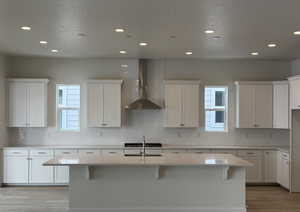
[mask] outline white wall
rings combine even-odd
[[[6,119],[5,106],[6,106],[5,87],[5,77],[7,69],[8,69],[7,58],[2,55],[0,55],[0,146],[6,146],[7,144],[7,138]]]
[[[135,139],[145,135],[149,138],[158,139],[163,139],[166,143],[179,144],[218,145],[251,145],[255,146],[278,145],[288,145],[288,131],[280,130],[247,130],[235,129],[235,90],[233,84],[234,80],[281,80],[290,75],[291,67],[289,61],[239,60],[154,60],[149,61],[149,72],[150,96],[162,104],[163,102],[163,88],[162,84],[164,79],[199,79],[205,84],[214,85],[219,84],[229,85],[229,133],[221,133],[203,132],[204,116],[201,117],[201,129],[169,129],[163,128],[163,110],[159,111],[131,111],[126,114],[126,125],[120,129],[86,129],[86,124],[85,91],[84,82],[86,79],[101,78],[121,78],[125,80],[124,87],[125,103],[130,102],[135,96],[135,81],[137,78],[137,60],[105,59],[60,59],[40,58],[12,57],[10,60],[10,70],[9,75],[12,77],[48,77],[51,81],[49,88],[49,123],[50,127],[46,129],[10,129],[11,144],[30,145],[43,145],[54,144],[61,145],[110,144],[118,144],[127,139]],[[82,129],[80,133],[65,133],[57,132],[55,126],[55,83],[82,83]],[[121,64],[128,64],[128,70],[121,70]]]

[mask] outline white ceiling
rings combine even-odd
[[[294,31],[300,30],[300,0],[0,0],[0,51],[12,55],[24,55],[70,57],[139,58],[231,58],[259,58],[288,59],[300,57],[300,36],[293,35]],[[212,29],[217,32],[213,35],[221,36],[220,40],[204,33],[205,29]],[[122,27],[126,29],[126,33],[117,33],[113,30],[117,27]],[[19,28],[24,25],[32,26],[32,31],[23,31]],[[137,46],[140,41],[148,41],[150,46],[144,47]],[[40,39],[49,41],[48,46],[42,47],[39,43]],[[268,42],[274,42],[279,45],[275,48],[267,48]],[[261,55],[255,57],[248,54],[257,50]],[[189,50],[193,51],[193,55],[187,57],[184,53]],[[126,50],[128,55],[120,55],[119,50]],[[60,49],[59,53],[51,53],[50,49]],[[80,37],[77,33],[85,33],[86,37]],[[177,36],[171,39],[170,36]]]

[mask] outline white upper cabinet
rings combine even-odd
[[[272,82],[236,82],[237,92],[237,105],[236,128],[273,128],[273,87]]]
[[[47,89],[48,79],[8,79],[8,96],[9,100],[8,107],[9,111],[8,118],[8,127],[47,127]]]
[[[121,92],[122,80],[89,80],[87,84],[87,110],[88,114],[87,117],[88,127],[121,127],[121,109],[122,111],[121,102]]]
[[[288,81],[275,81],[277,82],[273,82],[273,128],[284,129],[288,129],[289,127],[289,85]]]
[[[300,109],[300,75],[292,77],[289,78],[290,92],[290,107],[292,110],[295,109]]]
[[[165,112],[165,127],[176,127],[191,128],[199,126],[199,110],[200,112],[199,103],[199,87],[200,81],[185,81],[175,80],[173,81],[165,81],[165,107],[166,105]]]

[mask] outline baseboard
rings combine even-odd
[[[245,208],[101,208],[97,209],[83,208],[82,209],[76,208],[72,208],[74,209],[69,209],[69,212],[245,212],[248,210]]]

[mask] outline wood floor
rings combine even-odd
[[[64,187],[9,187],[7,188],[0,188],[0,212],[67,212],[68,204],[68,189]],[[285,190],[279,187],[269,186],[254,186],[247,188],[247,198],[248,212],[300,212],[300,194],[291,194]]]

